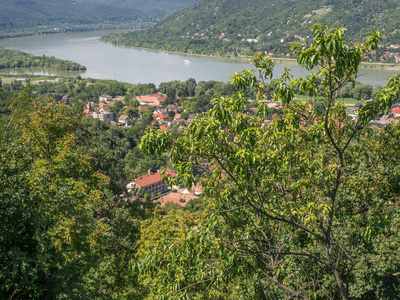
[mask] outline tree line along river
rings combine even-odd
[[[162,82],[176,80],[185,80],[192,77],[197,81],[206,80],[229,81],[230,76],[246,68],[252,68],[247,59],[242,60],[194,56],[114,46],[100,41],[100,36],[107,32],[103,31],[87,32],[67,33],[20,37],[0,40],[0,46],[7,48],[19,50],[36,55],[45,55],[74,61],[87,67],[87,71],[81,74],[82,77],[101,79],[113,79],[124,82],[133,83],[153,83],[157,85]],[[363,83],[385,85],[388,77],[400,73],[400,69],[396,68],[389,69],[378,66],[361,66],[360,75],[357,80]],[[275,77],[279,77],[285,67],[291,69],[294,76],[304,76],[308,71],[297,66],[296,62],[277,60],[274,72]],[[54,74],[50,71],[35,70],[33,74],[61,75],[58,72]],[[2,70],[2,73],[10,73],[33,72],[28,70]]]

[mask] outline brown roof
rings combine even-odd
[[[181,206],[185,206],[189,200],[197,198],[197,197],[190,194],[184,193],[180,193],[174,192],[167,195],[163,196],[154,202],[160,203],[162,207],[163,206],[168,202],[174,202]]]
[[[85,109],[83,112],[83,113],[85,116],[89,116],[93,113],[89,110],[91,109]]]
[[[156,118],[166,119],[171,118],[167,115],[162,113],[153,113],[153,117]]]
[[[153,174],[150,173],[150,170],[149,173],[136,179],[135,182],[138,186],[143,187],[153,184],[157,182],[161,181],[161,173],[159,172],[157,172]]]
[[[136,98],[140,101],[148,101],[153,102],[157,100],[157,101],[161,103],[166,100],[167,97],[165,96],[161,96],[161,94],[157,93],[152,93],[154,94],[142,95],[141,95]]]
[[[122,115],[119,117],[119,120],[123,121],[121,120],[125,120],[130,117],[127,115]]]

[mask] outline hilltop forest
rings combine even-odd
[[[82,3],[103,4],[118,7],[128,8],[135,9],[139,8],[143,12],[156,19],[161,19],[168,15],[191,6],[196,3],[197,3],[201,0],[167,0],[163,1],[157,0],[77,0],[77,2]]]
[[[5,37],[71,31],[111,29],[139,29],[149,27],[159,20],[172,13],[192,5],[198,1],[194,0],[188,1],[177,0],[163,1],[158,0],[148,1],[137,0],[133,1],[118,1],[104,0],[100,1],[86,0],[80,0],[76,1],[68,0],[5,0],[0,2],[0,38]]]
[[[139,32],[133,32],[105,35],[102,40],[113,44],[198,54],[215,55],[231,55],[250,54],[255,51],[266,51],[276,53],[282,53],[289,52],[289,42],[300,41],[308,43],[313,39],[309,28],[311,24],[322,22],[332,26],[347,27],[346,33],[349,39],[354,42],[361,42],[365,34],[372,30],[382,31],[384,43],[400,43],[399,0],[391,0],[377,3],[371,0],[349,0],[345,1],[329,0],[318,1],[304,0],[273,0],[269,1],[259,0],[248,1],[232,0],[204,0],[191,7],[167,17],[152,28]]]

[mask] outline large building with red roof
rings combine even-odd
[[[154,93],[152,94],[137,96],[137,99],[141,105],[149,105],[158,107],[159,106],[168,98],[165,96],[163,96],[159,93]]]
[[[127,188],[129,192],[135,189],[139,190],[143,189],[145,194],[148,194],[153,196],[167,192],[168,188],[163,179],[160,170],[153,174],[152,175],[150,169],[147,174],[139,177],[132,182],[127,185]],[[168,169],[166,173],[170,174],[173,177],[177,175],[174,172]]]

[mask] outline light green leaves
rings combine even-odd
[[[155,130],[149,127],[147,131],[142,139],[139,147],[145,154],[150,155],[160,155],[170,148],[172,142],[172,138],[171,133],[160,130]]]

